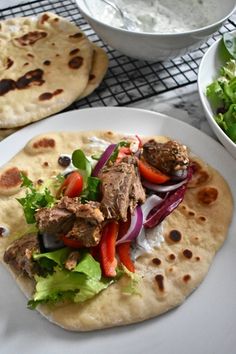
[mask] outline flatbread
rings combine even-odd
[[[14,129],[14,128],[10,129],[0,129],[0,141],[1,141],[10,135],[16,132],[17,130],[17,128]]]
[[[105,51],[101,48],[93,44],[93,52],[92,67],[89,76],[88,84],[84,91],[80,96],[79,99],[80,99],[84,98],[88,96],[99,86],[103,79],[105,75],[108,68],[109,60],[107,55]]]
[[[46,117],[63,109],[69,105],[79,97],[87,86],[92,63],[93,49],[90,42],[79,28],[65,19],[54,14],[50,13],[44,13],[38,17],[16,18],[7,20],[0,22],[0,43],[2,49],[0,55],[0,129],[19,127]]]
[[[127,284],[127,279],[124,277],[92,299],[82,304],[65,304],[52,307],[44,305],[38,308],[42,315],[58,325],[73,331],[86,331],[129,324],[157,316],[181,304],[192,291],[198,287],[207,274],[216,252],[222,245],[227,236],[228,228],[232,218],[233,206],[232,196],[229,187],[223,177],[214,169],[194,156],[196,171],[182,202],[175,211],[164,220],[163,225],[164,242],[150,254],[142,255],[135,261],[136,272],[140,277],[137,295],[127,295],[122,290]],[[105,132],[68,133],[67,132],[45,134],[31,140],[22,151],[17,154],[0,172],[0,226],[8,228],[10,232],[9,237],[0,237],[0,255],[1,261],[5,250],[12,240],[21,236],[27,228],[21,208],[15,198],[25,194],[19,188],[16,169],[25,171],[32,180],[45,179],[63,170],[57,162],[60,153],[70,153],[79,146],[88,154],[95,151],[90,138],[94,136],[110,142],[119,141],[123,136],[116,133]],[[13,273],[17,282],[28,298],[33,292],[33,283],[25,277],[18,277]],[[209,203],[212,190],[217,198]],[[166,141],[166,137],[155,137],[160,141]],[[4,185],[3,180],[12,181]],[[156,233],[156,229],[147,231]],[[10,178],[11,173],[14,177]]]

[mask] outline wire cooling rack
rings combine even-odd
[[[162,93],[196,82],[199,63],[204,53],[207,49],[218,37],[224,33],[235,29],[236,25],[234,18],[229,19],[219,31],[215,33],[212,37],[197,50],[176,59],[156,62],[152,63],[133,59],[122,54],[106,45],[96,34],[82,16],[74,0],[40,0],[15,6],[0,10],[0,19],[5,19],[18,16],[27,16],[36,15],[42,12],[47,11],[54,12],[61,16],[65,17],[69,20],[76,23],[85,33],[89,39],[104,49],[108,54],[110,61],[108,71],[105,78],[102,83],[96,91],[88,97],[72,104],[67,110],[71,110],[81,107],[108,106],[122,106]]]

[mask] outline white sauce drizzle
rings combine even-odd
[[[136,259],[140,256],[145,254],[148,253],[152,253],[155,248],[160,248],[162,243],[166,240],[164,240],[163,231],[163,223],[159,224],[159,225],[152,229],[148,229],[142,228],[142,229],[138,237],[137,236],[135,247],[134,247],[132,256]]]
[[[95,136],[88,138],[89,143],[89,147],[100,151],[104,151],[111,143],[105,140],[98,138]]]

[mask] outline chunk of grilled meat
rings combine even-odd
[[[49,235],[54,235],[54,237],[58,237],[58,236],[67,234],[71,229],[73,226],[75,219],[75,214],[65,208],[60,208],[60,205],[56,205],[51,208],[45,208],[39,209],[35,215],[37,225],[41,233],[45,233]]]
[[[145,192],[141,184],[140,178],[138,172],[137,163],[136,158],[131,156],[127,156],[120,162],[103,168],[99,175],[101,182],[102,194],[101,209],[106,218],[110,219],[113,218],[118,220],[121,219],[125,221],[127,220],[127,214],[130,207],[132,213],[138,203],[144,203],[145,199]]]
[[[101,204],[94,202],[89,202],[85,204],[80,203],[79,199],[75,198],[63,197],[60,202],[51,208],[41,208],[36,214],[36,219],[38,227],[41,233],[45,233],[52,237],[56,237],[65,236],[81,242],[81,246],[88,247],[97,245],[99,243],[101,236],[101,225],[104,219],[103,215],[99,208]]]
[[[7,249],[4,254],[3,258],[5,263],[9,264],[18,273],[27,275],[31,278],[33,278],[33,275],[39,273],[40,269],[38,264],[34,261],[32,257],[33,253],[40,253],[39,241],[36,234],[26,234],[19,239],[15,240]]]
[[[162,172],[169,175],[173,175],[176,171],[181,170],[187,169],[189,163],[189,159],[187,150],[186,146],[182,145],[175,141],[171,140],[165,143],[156,142],[153,138],[143,145],[143,157],[148,163]]]
[[[71,230],[67,233],[66,237],[78,241],[83,247],[91,247],[96,246],[99,242],[101,238],[101,233],[102,223],[104,219],[103,215],[99,208],[100,204],[92,201],[85,204],[80,204],[80,208],[76,211],[76,218],[73,226]]]

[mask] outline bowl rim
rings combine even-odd
[[[180,33],[172,32],[174,33],[158,32],[144,32],[140,31],[138,32],[132,31],[118,27],[110,25],[94,17],[90,14],[88,9],[86,8],[86,4],[84,0],[76,0],[77,6],[78,6],[80,11],[93,21],[104,26],[108,28],[111,28],[118,31],[131,34],[135,36],[140,35],[146,35],[155,37],[156,36],[167,36],[169,37],[174,36],[176,37],[180,35],[189,35],[201,32],[209,29],[216,26],[219,26],[231,16],[236,10],[236,4],[235,4],[230,12],[221,19],[206,26],[196,29],[188,31],[178,32]],[[80,8],[82,7],[78,3],[82,1],[84,4],[85,10]]]
[[[204,91],[206,88],[201,83],[201,74],[206,61],[209,57],[213,55],[217,55],[219,48],[219,46],[223,38],[223,36],[222,36],[214,42],[208,49],[205,53],[202,58],[199,66],[197,83],[198,87],[198,91],[200,98],[200,100],[204,109],[207,114],[207,119],[209,119],[213,125],[214,127],[232,148],[236,149],[236,143],[234,143],[217,123],[214,118],[213,109],[209,110],[210,104]],[[236,35],[236,30],[234,30],[229,33],[232,33]],[[217,71],[215,70],[216,78],[217,76]],[[206,103],[207,101],[209,104],[208,106]]]

